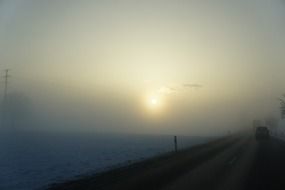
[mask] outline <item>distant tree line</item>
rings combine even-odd
[[[283,97],[279,99],[280,101],[281,117],[284,119],[285,117],[285,95],[283,95]]]

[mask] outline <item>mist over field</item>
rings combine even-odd
[[[52,184],[74,179],[80,176],[96,175],[118,167],[126,169],[134,163],[140,162],[140,167],[149,171],[135,173],[135,167],[131,167],[131,175],[140,188],[157,189],[157,184],[165,185],[185,179],[184,184],[195,183],[212,187],[228,187],[238,176],[258,182],[255,186],[270,189],[262,183],[276,185],[285,170],[284,162],[285,154],[284,147],[280,142],[285,139],[285,53],[285,0],[89,0],[0,0],[0,190],[18,190],[45,189]],[[119,181],[124,185],[135,185],[126,174],[114,178],[111,174],[102,180],[110,185]],[[73,183],[81,190],[80,184],[90,189],[101,183],[91,177],[86,180],[91,183]],[[268,142],[263,144],[254,139],[253,129],[256,129],[256,134]],[[144,161],[155,156],[160,158],[149,167]],[[256,169],[247,177],[240,175],[249,171],[250,161]],[[145,176],[150,177],[148,185]],[[185,189],[204,189],[189,187]],[[190,179],[183,177],[190,174]],[[246,131],[252,133],[238,133]]]
[[[280,118],[278,99],[285,91],[283,82],[285,78],[284,34],[285,2],[280,0],[268,1],[264,0],[240,1],[219,0],[215,1],[160,1],[84,1],[37,1],[33,0],[19,1],[5,1],[0,1],[0,67],[2,76],[6,75],[3,70],[9,69],[8,88],[8,107],[5,112],[9,112],[7,121],[2,122],[2,128],[71,131],[92,131],[96,133],[128,133],[206,135],[216,135],[251,128],[252,120],[270,117]],[[1,93],[4,97],[4,78],[2,78]]]

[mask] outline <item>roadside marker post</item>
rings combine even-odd
[[[177,136],[174,136],[174,149],[176,153],[178,151],[177,144]]]

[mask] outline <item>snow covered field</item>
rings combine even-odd
[[[146,158],[173,150],[173,136],[137,135],[116,135],[72,134],[67,135],[51,134],[13,134],[2,134],[0,136],[0,190],[21,190],[44,189],[48,184],[61,181],[85,174],[98,172]],[[179,148],[184,148],[209,141],[214,138],[192,137],[178,137]]]

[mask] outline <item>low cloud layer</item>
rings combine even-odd
[[[182,87],[188,88],[199,89],[203,87],[203,85],[196,83],[187,83],[182,85],[184,86]]]

